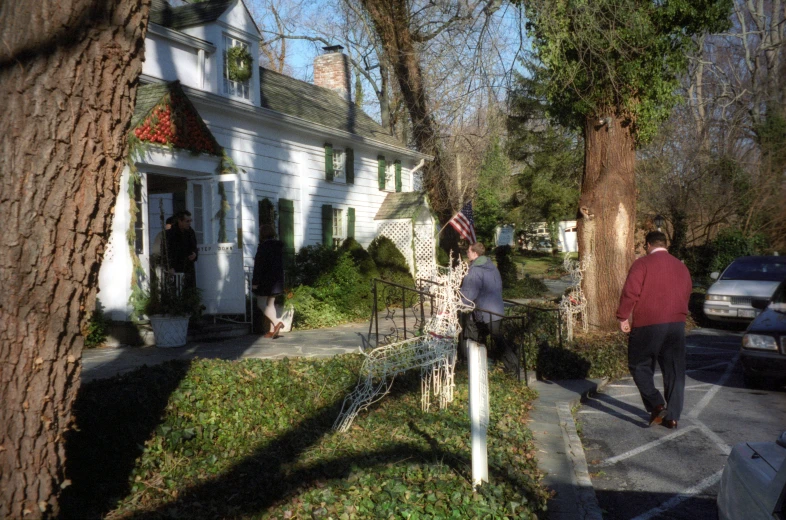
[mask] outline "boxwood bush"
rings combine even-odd
[[[369,317],[372,311],[373,297],[371,289],[373,278],[379,278],[410,287],[415,286],[407,262],[391,240],[385,237],[379,237],[373,241],[367,251],[353,238],[346,239],[338,249],[327,248],[320,246],[310,246],[303,248],[297,253],[293,279],[295,286],[288,295],[288,302],[295,307],[294,327],[301,329],[322,328]],[[384,308],[381,294],[379,308]]]

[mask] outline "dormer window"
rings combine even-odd
[[[228,95],[238,97],[245,99],[250,99],[250,87],[254,61],[247,43],[225,35],[224,38],[224,68],[223,72],[224,86],[224,92]]]

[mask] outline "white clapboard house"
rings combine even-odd
[[[399,244],[406,247],[413,265],[416,253],[434,255],[433,233],[423,232],[424,218],[411,205],[418,202],[427,207],[422,197],[402,197],[413,190],[413,178],[429,157],[408,148],[352,103],[348,60],[339,48],[329,48],[314,60],[314,85],[258,67],[260,33],[242,0],[212,0],[174,7],[161,0],[154,0],[145,45],[145,57],[131,133],[139,138],[131,164],[124,172],[115,209],[112,234],[99,276],[101,306],[111,320],[129,320],[132,283],[145,283],[155,238],[161,230],[161,220],[184,208],[191,212],[200,250],[197,266],[197,281],[208,314],[242,314],[246,312],[247,278],[257,247],[260,221],[274,221],[291,261],[296,250],[312,244],[336,244],[346,237],[353,237],[365,247],[384,230]],[[383,205],[391,220],[378,216]],[[175,111],[186,124],[175,125]],[[396,211],[397,203],[406,204],[406,211]]]

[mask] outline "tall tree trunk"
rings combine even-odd
[[[636,198],[634,171],[635,161],[635,145],[628,126],[621,126],[618,117],[607,118],[605,123],[600,125],[597,117],[588,117],[585,123],[585,163],[579,203],[578,234],[579,249],[582,259],[591,254],[591,260],[583,277],[582,288],[588,301],[587,312],[590,327],[596,330],[614,330],[617,326],[616,314],[620,293],[630,266],[634,259],[634,241]]]
[[[452,217],[449,180],[443,169],[442,158],[438,137],[438,129],[427,100],[426,89],[421,68],[420,54],[409,25],[410,16],[409,3],[403,0],[361,0],[361,3],[373,22],[376,33],[380,39],[386,56],[386,61],[390,64],[398,82],[400,90],[412,122],[414,140],[419,151],[433,156],[434,160],[427,163],[424,167],[423,181],[432,207],[438,214],[443,223]]]
[[[136,95],[136,86],[142,63],[149,0],[45,0],[33,2],[0,2],[0,99],[3,139],[0,148],[0,221],[4,226],[0,239],[0,367],[0,518],[49,517],[58,515],[58,494],[65,485],[63,435],[71,420],[70,408],[79,385],[83,319],[94,307],[99,266],[109,234],[112,212],[127,146],[126,139]]]

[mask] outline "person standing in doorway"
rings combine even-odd
[[[276,296],[284,292],[284,273],[283,262],[284,246],[283,242],[275,238],[275,227],[269,223],[265,223],[260,226],[259,238],[260,242],[255,257],[252,281],[252,290],[257,296],[257,304],[265,316],[270,322],[270,330],[263,337],[276,339],[285,325],[278,315],[275,303]]]
[[[659,231],[654,231],[647,234],[645,241],[647,255],[636,260],[631,267],[621,293],[617,314],[621,331],[629,333],[628,352],[628,364],[630,372],[639,391],[646,410],[650,415],[649,424],[660,424],[676,430],[683,406],[685,381],[685,326],[692,283],[689,271],[683,263],[668,253],[666,235]],[[659,365],[662,373],[665,398],[655,386],[654,377],[656,361]]]
[[[175,216],[175,224],[166,233],[170,272],[173,273],[184,273],[184,288],[192,288],[196,287],[195,263],[198,258],[198,252],[197,241],[195,232],[191,226],[192,220],[191,212],[184,210],[179,212]]]

